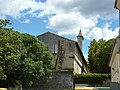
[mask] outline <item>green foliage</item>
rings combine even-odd
[[[2,80],[6,79],[6,75],[4,75],[4,72],[2,67],[0,65],[0,79]]]
[[[86,74],[74,74],[74,83],[77,84],[83,84],[96,85],[102,85],[103,83],[103,81],[105,81],[110,78],[110,75],[108,74],[104,74],[92,73],[88,73]]]
[[[102,39],[101,39],[98,41],[97,42],[94,38],[93,41],[91,41],[89,48],[88,59],[89,61],[90,71],[96,73],[108,73],[106,74],[110,73],[110,67],[109,69],[108,64],[112,48],[114,43],[114,39],[113,39],[106,41]]]
[[[13,85],[18,84],[27,85],[31,86],[34,85],[34,84],[37,79],[42,80],[47,80],[51,78],[52,70],[52,57],[51,55],[40,41],[34,36],[27,34],[22,34],[13,30],[9,28],[7,28],[3,27],[10,23],[9,21],[5,22],[6,21],[5,19],[3,24],[2,22],[4,21],[0,20],[0,56],[0,76],[1,81],[5,83],[7,85]],[[2,77],[5,76],[6,76],[6,80],[2,81]]]

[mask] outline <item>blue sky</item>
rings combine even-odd
[[[112,38],[115,38],[118,34],[118,11],[114,8],[114,4],[115,0],[0,0],[0,18],[3,19],[7,19],[11,20],[11,21],[15,31],[16,30],[23,33],[28,33],[33,35],[36,36],[46,32],[49,31],[54,33],[65,37],[73,40],[77,40],[76,37],[78,35],[80,28],[82,31],[82,33],[84,37],[83,50],[85,57],[87,57],[88,51],[88,47],[90,43],[91,40],[94,39],[98,40],[101,38],[108,40]]]

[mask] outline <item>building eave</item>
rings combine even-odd
[[[81,50],[77,42],[75,42],[76,46],[78,49],[82,57],[82,59],[86,66],[87,66],[87,63]]]

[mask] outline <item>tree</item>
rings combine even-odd
[[[5,26],[8,24],[10,24],[8,20],[4,20],[4,25],[3,22],[2,24],[3,20],[0,20],[0,68],[1,66],[0,71],[2,71],[3,75],[7,76],[5,80],[2,80],[2,78],[0,78],[2,83],[4,87],[5,85],[13,86],[16,84],[22,84],[23,86],[27,86],[27,85],[31,86],[35,84],[36,80],[45,80],[45,81],[50,79],[51,78],[52,70],[52,57],[51,55],[40,41],[34,36],[27,34],[22,34],[16,31],[15,31],[11,28],[6,28]],[[7,87],[9,86],[5,86]]]
[[[0,79],[3,80],[6,78],[4,74],[3,68],[0,66]]]
[[[97,42],[94,38],[93,41],[90,43],[89,50],[88,58],[89,62],[89,67],[90,71],[94,72],[95,71],[94,64],[95,59],[97,50]]]
[[[109,39],[111,40],[106,41],[102,39],[101,39],[98,41],[97,42],[94,38],[93,41],[92,40],[89,47],[89,51],[88,55],[89,53],[88,57],[90,69],[91,72],[98,73],[106,73],[106,74],[110,73],[110,67],[109,69],[108,64],[111,53],[112,48],[114,44],[114,39]]]

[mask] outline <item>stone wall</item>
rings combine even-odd
[[[73,71],[71,70],[63,70],[65,71],[61,70],[63,71],[54,71],[53,78],[53,80],[49,83],[48,87],[49,85],[49,90],[73,90]]]
[[[111,82],[110,85],[110,90],[120,90],[120,84],[115,82]]]
[[[39,86],[32,88],[24,88],[21,90],[73,90],[73,70],[63,70],[59,71],[54,71],[53,75],[53,79],[47,83],[45,83],[41,82],[39,85]]]

